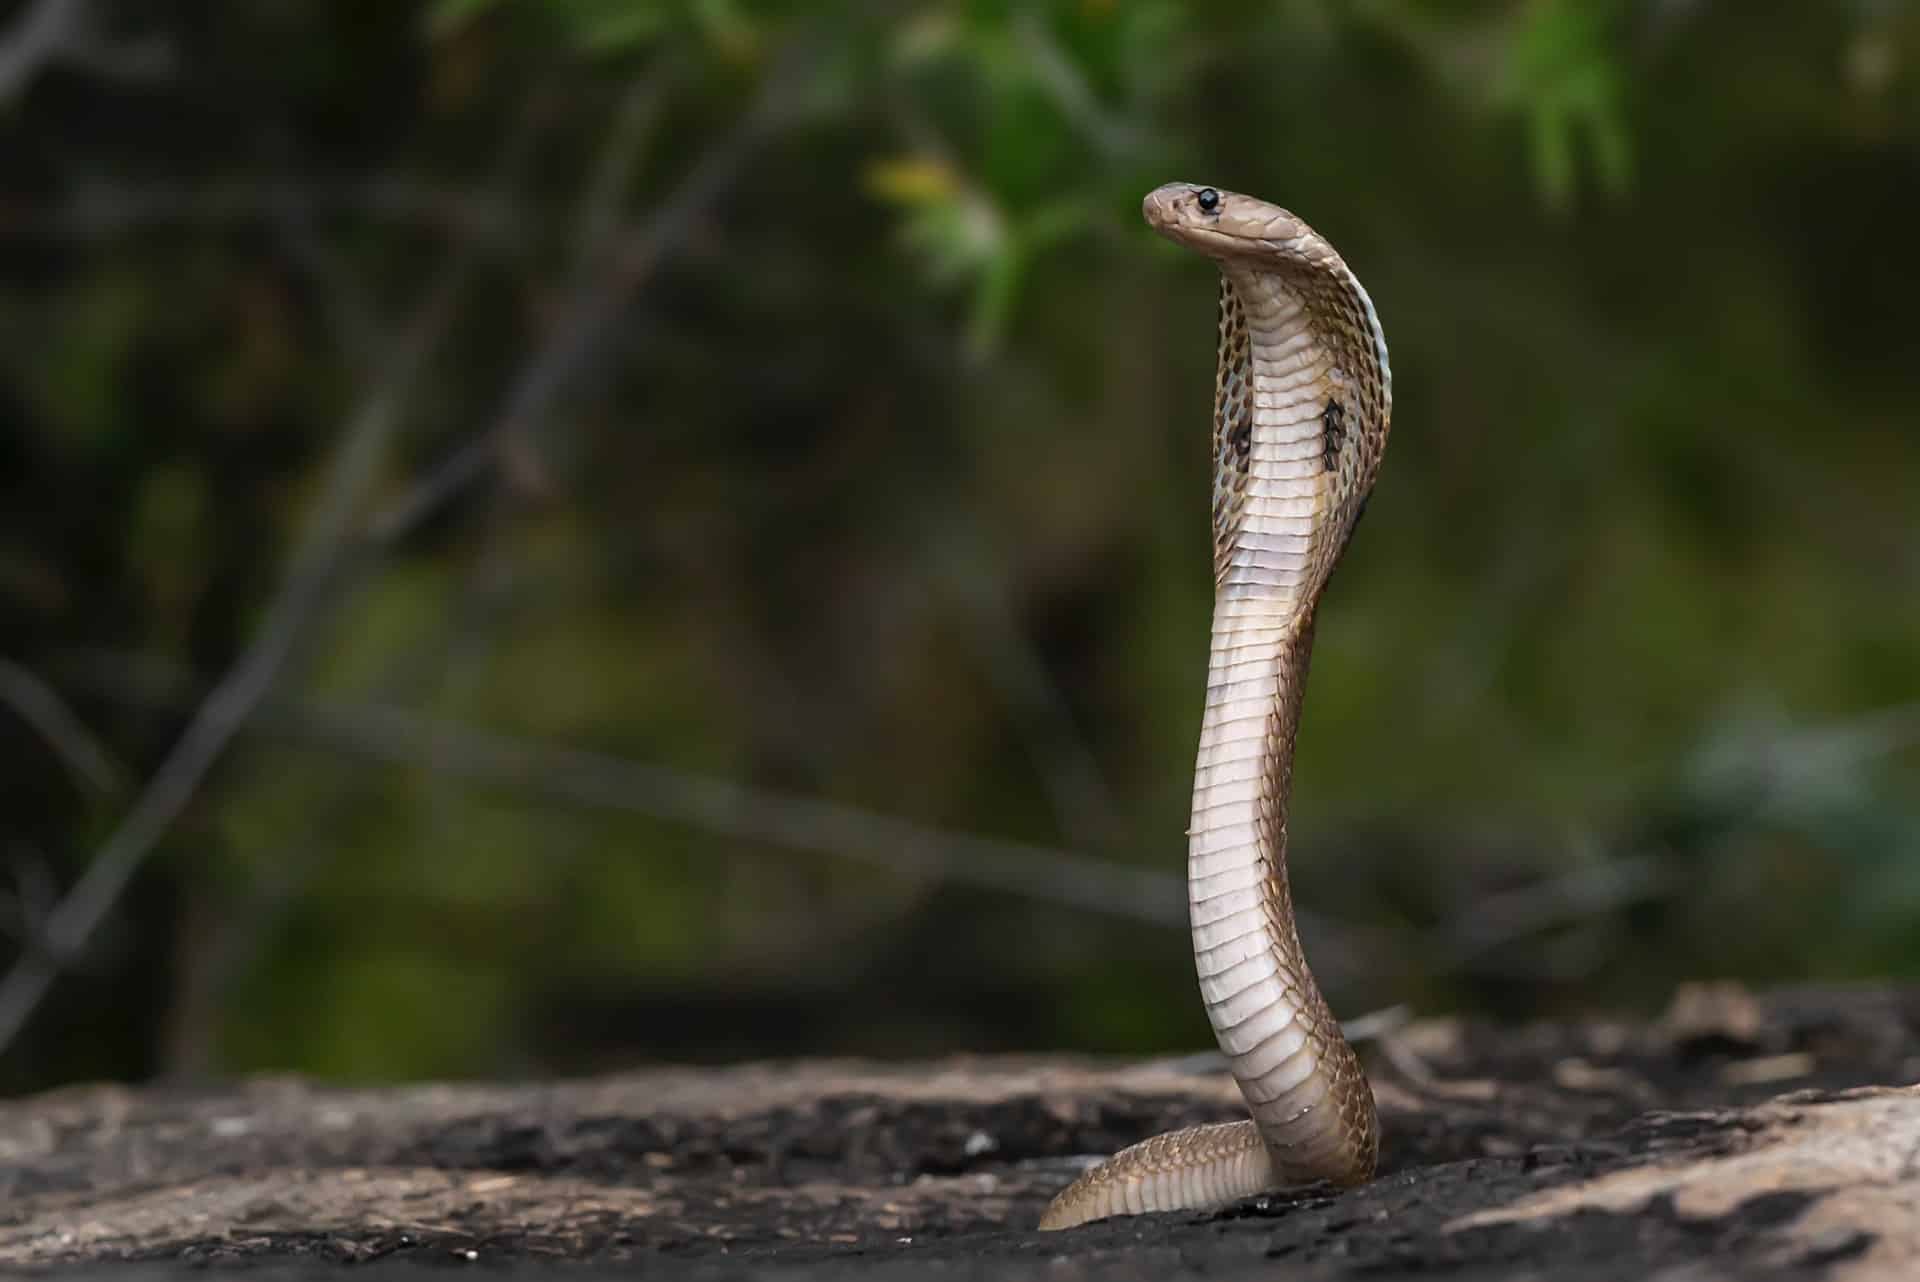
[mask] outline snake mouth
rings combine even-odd
[[[1304,226],[1287,211],[1258,199],[1196,184],[1175,181],[1154,189],[1143,199],[1142,216],[1153,229],[1169,239],[1215,259],[1265,255],[1285,250],[1302,236]],[[1212,197],[1212,208],[1208,208],[1202,197]]]

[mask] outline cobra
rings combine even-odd
[[[1371,1178],[1378,1158],[1378,1120],[1372,1089],[1308,967],[1297,932],[1286,863],[1292,766],[1317,606],[1372,488],[1390,429],[1391,378],[1384,336],[1368,294],[1331,244],[1291,212],[1258,199],[1211,187],[1174,182],[1146,195],[1143,214],[1155,231],[1214,260],[1221,273],[1214,409],[1212,494],[1214,599],[1206,700],[1194,780],[1188,854],[1190,926],[1199,985],[1212,1028],[1251,1113],[1249,1120],[1171,1131],[1127,1148],[1085,1173],[1052,1201],[1039,1227],[1055,1230],[1118,1214],[1215,1207],[1270,1189],[1322,1181],[1349,1186]]]

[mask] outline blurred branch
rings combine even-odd
[[[1044,21],[1033,10],[1021,9],[1012,19],[1012,29],[1017,45],[1026,58],[1036,78],[1061,109],[1104,154],[1118,155],[1135,142],[1135,131],[1129,123],[1109,112],[1099,101],[1082,68],[1060,44]]]
[[[1854,775],[1870,762],[1920,746],[1920,701],[1879,708],[1845,720],[1820,725],[1776,728],[1770,732],[1739,731],[1699,752],[1695,770],[1706,798],[1729,797],[1735,804],[1726,821],[1755,818],[1800,799],[1811,785]],[[1623,905],[1663,896],[1674,889],[1671,858],[1663,850],[1619,857],[1590,859],[1568,873],[1506,892],[1478,897],[1450,926],[1440,929],[1433,955],[1444,958],[1447,969],[1460,968],[1506,944],[1539,935],[1558,926],[1592,921]]]
[[[1623,858],[1602,859],[1555,877],[1504,892],[1480,896],[1445,930],[1429,953],[1446,970],[1458,970],[1477,957],[1516,940],[1531,937],[1564,923],[1589,921],[1624,904],[1662,895],[1672,884],[1659,858],[1643,853]]]
[[[65,201],[27,214],[9,214],[0,232],[86,240],[108,238],[145,225],[165,223],[194,224],[277,220],[294,208],[309,217],[350,215],[399,221],[424,222],[461,235],[481,247],[515,246],[547,214],[496,191],[445,186],[407,175],[311,182],[241,179],[194,186],[165,184],[133,185],[96,181],[83,182]]]
[[[44,950],[45,921],[58,898],[56,881],[47,860],[40,851],[23,842],[9,842],[6,864],[13,889],[9,892],[0,892],[0,929],[13,938],[25,954]]]
[[[622,205],[638,166],[644,142],[659,117],[666,79],[656,74],[637,77],[628,87],[582,202],[575,240],[577,268],[583,273],[613,245],[619,234]]]
[[[1034,845],[948,832],[845,805],[779,793],[598,754],[519,741],[382,707],[302,709],[285,724],[302,738],[391,764],[418,764],[480,782],[504,783],[534,794],[598,808],[632,811],[730,836],[813,853],[834,855],[1123,918],[1185,927],[1185,892],[1180,878],[1125,868],[1104,860]]]
[[[0,702],[10,707],[21,720],[39,733],[77,782],[102,795],[118,794],[124,786],[124,775],[105,749],[52,687],[32,672],[8,660],[0,659]]]
[[[351,271],[346,256],[338,247],[327,245],[319,234],[311,207],[290,198],[279,202],[276,221],[290,257],[316,285],[328,325],[355,379],[369,377],[377,368],[384,336],[378,323],[370,288]]]
[[[363,771],[348,778],[335,778],[314,801],[314,820],[265,860],[248,860],[251,875],[228,896],[214,895],[212,906],[187,926],[176,960],[176,975],[166,1024],[160,1072],[173,1079],[198,1079],[215,1070],[221,1017],[241,981],[250,976],[307,888],[335,861],[350,838],[342,831],[380,785]],[[499,612],[498,589],[483,551],[483,563],[470,570],[461,593],[445,613],[445,638],[394,658],[371,683],[377,698],[390,701],[418,693],[430,699],[434,688],[460,666],[457,646],[474,638]],[[207,902],[209,887],[189,887],[184,912]]]
[[[684,242],[720,195],[743,173],[749,160],[777,131],[793,123],[796,84],[811,64],[811,56],[793,51],[769,77],[760,94],[731,134],[707,149],[677,187],[641,225],[608,238],[598,255],[580,266],[573,291],[561,309],[562,321],[541,347],[521,368],[494,421],[438,464],[369,521],[366,541],[380,547],[401,539],[498,462],[512,439],[529,435],[549,414],[563,389],[573,384],[659,263]],[[614,136],[636,137],[651,113],[644,84],[630,94]],[[594,191],[612,194],[624,183],[621,157],[609,150]],[[582,228],[599,235],[604,220],[590,199]]]
[[[842,804],[768,790],[616,757],[507,736],[381,704],[274,699],[245,727],[364,759],[509,788],[551,802],[648,816],[766,845],[861,862],[1116,918],[1177,929],[1188,927],[1184,878],[1043,845],[962,834]],[[71,655],[61,668],[62,679],[96,695],[147,707],[188,706],[196,693],[186,670],[166,660],[97,651]],[[1398,932],[1325,917],[1296,907],[1298,925],[1323,980],[1338,985],[1361,973],[1383,952],[1421,954],[1421,945]]]
[[[1012,715],[1047,790],[1059,824],[1072,842],[1097,848],[1113,844],[1121,828],[1118,807],[1094,753],[1075,722],[1070,702],[1053,676],[1035,642],[1021,629],[989,564],[1001,561],[974,529],[960,522],[947,522],[945,537],[936,541],[931,551],[967,612],[973,644]]]
[[[544,468],[528,449],[515,452],[514,461],[534,478],[508,476],[507,483],[490,485],[469,527],[475,530],[454,609],[446,613],[447,625],[437,661],[431,664],[428,699],[449,697],[456,684],[484,682],[486,656],[509,601],[523,595],[515,590],[516,565],[522,551],[512,536],[515,512],[524,506],[530,491],[542,488]],[[668,86],[676,79],[670,64],[658,62],[630,79],[613,112],[610,127],[593,131],[600,139],[595,160],[578,190],[571,241],[572,259],[567,279],[553,292],[578,297],[589,289],[627,225],[630,189],[658,126]],[[424,797],[430,825],[443,826],[459,804],[455,797],[461,783],[451,775],[438,775]],[[413,702],[376,691],[374,697],[391,702]],[[472,463],[484,463],[490,452],[467,455]]]
[[[471,244],[458,242],[392,348],[382,373],[345,426],[313,512],[305,524],[281,587],[268,607],[263,624],[245,652],[202,703],[133,806],[46,921],[42,949],[26,951],[0,982],[0,1049],[7,1047],[34,1011],[62,967],[87,944],[137,870],[182,813],[229,742],[269,694],[296,645],[329,594],[348,547],[349,527],[371,488],[402,414],[435,348],[457,314],[456,305],[474,271]],[[499,171],[503,182],[518,171],[534,132],[518,132],[505,148]]]
[[[490,429],[456,449],[408,487],[401,495],[376,512],[367,525],[364,543],[372,549],[382,548],[397,542],[427,520],[491,467],[496,460],[499,442],[495,431]]]
[[[1110,861],[1037,845],[955,833],[845,805],[785,794],[606,755],[505,736],[381,704],[278,700],[267,703],[251,728],[373,761],[438,772],[578,806],[638,813],[776,847],[847,858],[1126,919],[1176,927],[1186,926],[1185,884],[1179,877],[1127,868]],[[191,699],[193,692],[177,666],[92,654],[73,664],[75,681],[90,690],[139,704],[168,706]]]
[[[385,376],[350,421],[332,464],[324,495],[306,529],[282,589],[269,608],[263,628],[240,659],[200,707],[135,804],[45,924],[46,955],[24,955],[0,983],[0,1048],[7,1046],[40,1002],[61,964],[84,946],[146,857],[179,816],[225,747],[271,688],[301,632],[308,626],[327,586],[345,527],[369,484],[403,406],[434,343],[445,328],[465,272],[454,269],[435,286],[395,352]]]
[[[552,802],[636,813],[770,846],[840,857],[1119,918],[1175,928],[1187,926],[1183,879],[1051,847],[951,832],[847,805],[782,793],[606,755],[506,736],[383,704],[276,700],[265,706],[250,728],[370,760],[511,788]],[[1431,973],[1456,973],[1490,950],[1562,925],[1591,920],[1623,904],[1665,893],[1672,883],[1658,857],[1647,854],[1609,860],[1478,900],[1453,924],[1417,937],[1295,911],[1321,977],[1334,985],[1362,972],[1383,948],[1425,959],[1420,968]],[[177,664],[107,653],[76,655],[62,675],[91,692],[145,706],[172,706],[192,699],[192,685]]]
[[[495,421],[379,511],[344,551],[336,580],[348,580],[357,562],[373,559],[489,470],[515,439],[541,421],[654,269],[743,166],[754,144],[786,111],[785,95],[793,68],[789,65],[734,134],[706,153],[682,185],[647,223],[623,233],[619,215],[620,199],[631,180],[648,126],[657,115],[663,79],[655,74],[634,81],[604,145],[582,202],[574,283],[558,329],[524,362]],[[216,993],[260,946],[264,927],[219,941],[203,967],[207,993]],[[423,735],[420,744],[427,767],[437,769],[454,747],[434,735]],[[286,874],[264,889],[269,913],[295,891],[300,877]],[[190,1029],[175,1039],[178,1063],[192,1062]]]
[[[42,66],[55,58],[76,28],[83,0],[39,0],[26,9],[0,45],[0,103],[9,100],[27,84]]]
[[[118,79],[147,79],[167,73],[172,63],[170,48],[161,41],[110,42],[100,37],[94,29],[95,15],[88,0],[38,0],[28,6],[4,38],[0,38],[0,104],[4,104],[25,90],[37,73],[58,60],[76,63],[98,74]]]

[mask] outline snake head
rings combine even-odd
[[[1143,202],[1143,214],[1148,224],[1167,238],[1219,260],[1241,257],[1270,257],[1311,235],[1305,224],[1288,211],[1266,201],[1218,188],[1179,182],[1162,185],[1147,194]]]

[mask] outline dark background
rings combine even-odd
[[[1322,610],[1291,825],[1309,948],[1340,1012],[1654,1010],[1681,978],[1797,979],[1920,974],[1920,322],[1920,8],[1908,3],[1515,2],[770,4],[743,0],[32,1],[0,5],[0,965],[0,1087],[281,1069],[352,1079],[577,1072],[664,1059],[1058,1048],[1123,1052],[1204,1047],[1178,882],[1205,661],[1214,272],[1140,224],[1139,196],[1169,178],[1211,182],[1288,205],[1334,241],[1371,290],[1393,350],[1396,431],[1368,516]]]

